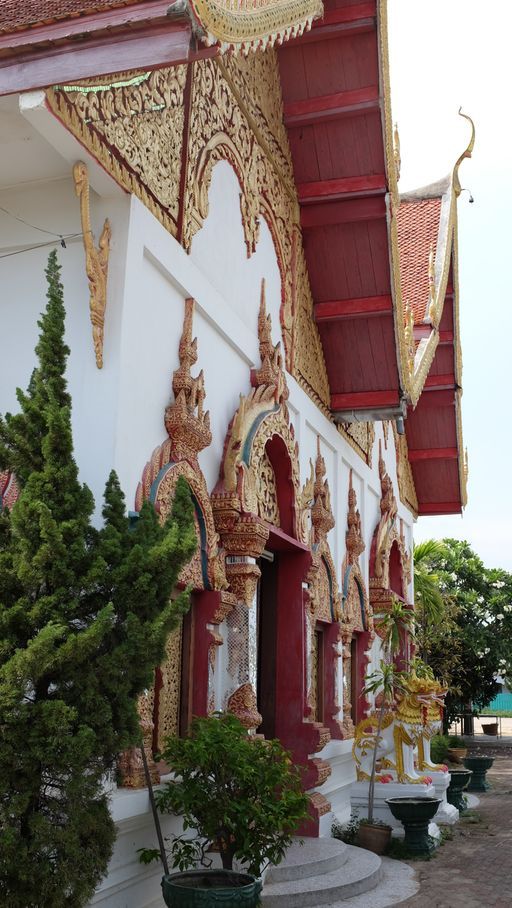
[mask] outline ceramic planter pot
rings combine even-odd
[[[482,723],[482,730],[484,734],[492,736],[498,736],[498,722],[494,723]]]
[[[366,823],[359,827],[357,835],[357,842],[359,846],[376,854],[381,855],[385,853],[390,843],[392,830],[390,826],[386,825],[373,825]]]
[[[448,757],[451,762],[458,763],[462,763],[463,759],[467,756],[467,748],[461,747],[457,747],[455,748],[448,748],[447,753]]]
[[[465,810],[466,806],[463,797],[463,792],[468,786],[470,782],[472,774],[471,770],[467,769],[458,769],[456,770],[450,770],[450,782],[447,791],[447,798],[448,802],[457,808],[461,812]]]
[[[472,777],[469,782],[467,791],[486,791],[491,787],[486,780],[486,774],[493,764],[495,758],[482,756],[469,756],[464,761],[464,765],[467,769],[472,771]]]
[[[401,822],[404,827],[405,833],[404,842],[411,852],[418,854],[427,854],[434,850],[435,844],[428,833],[429,824],[435,815],[441,803],[441,799],[429,797],[402,797],[386,799],[386,803],[394,817]]]
[[[262,887],[261,881],[248,874],[224,870],[197,870],[167,875],[162,878],[162,890],[165,903],[169,908],[212,908],[212,906],[224,906],[224,908],[256,908],[259,902],[259,897]]]

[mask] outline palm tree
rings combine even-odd
[[[433,568],[434,564],[445,556],[446,547],[443,541],[431,539],[414,545],[414,585],[416,606],[420,607],[426,620],[431,624],[443,617],[445,606],[443,596],[439,588],[439,579]]]
[[[435,565],[446,556],[446,547],[443,541],[431,539],[414,545],[414,585],[418,644],[421,657],[426,660],[428,653],[428,642],[430,629],[441,622],[446,614],[446,601],[440,589],[439,578],[435,570]]]

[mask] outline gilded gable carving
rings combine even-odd
[[[106,82],[48,89],[47,104],[122,186],[136,195],[187,250],[208,214],[208,195],[213,167],[219,160],[227,160],[236,172],[241,187],[240,204],[247,254],[252,255],[258,243],[261,216],[265,218],[272,235],[282,280],[281,326],[287,369],[324,410],[328,407],[330,395],[322,347],[313,315],[313,303],[302,243],[299,209],[288,142],[282,116],[282,102],[277,56],[273,50],[255,52],[249,59],[239,58],[208,59],[148,73],[125,73]]]

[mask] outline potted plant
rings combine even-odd
[[[302,790],[300,773],[279,741],[251,737],[238,719],[229,714],[216,714],[209,718],[194,718],[189,733],[184,737],[172,736],[167,741],[162,755],[175,777],[154,795],[160,812],[179,814],[183,820],[184,833],[170,840],[169,852],[173,865],[182,872],[163,875],[162,886],[165,903],[173,908],[187,908],[220,904],[257,906],[262,884],[258,878],[267,864],[279,864],[298,826],[307,816],[308,801]],[[213,851],[220,853],[222,870],[212,869],[207,854]],[[142,850],[141,859],[146,862],[160,856],[160,851]],[[234,859],[247,871],[243,873],[233,872]]]
[[[375,695],[378,708],[375,735],[375,746],[373,751],[368,793],[368,817],[361,821],[358,832],[358,842],[360,846],[379,854],[384,854],[389,844],[392,830],[390,826],[374,818],[374,806],[378,744],[381,736],[383,723],[386,712],[393,707],[395,695],[403,690],[403,673],[397,670],[392,658],[399,650],[403,634],[413,626],[413,614],[398,600],[394,600],[389,611],[379,617],[379,631],[383,640],[383,658],[378,669],[367,676],[364,691],[365,695]]]
[[[455,763],[462,763],[463,759],[467,756],[467,747],[465,742],[461,737],[455,736],[448,736],[448,746],[447,755],[450,760]]]

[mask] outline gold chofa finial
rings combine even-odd
[[[462,108],[460,106],[459,109],[458,114],[469,122],[472,130],[470,140],[468,145],[457,160],[453,169],[453,185],[456,198],[460,195],[462,189],[459,178],[459,168],[463,160],[472,156],[475,142],[475,126],[471,117],[462,112]]]

